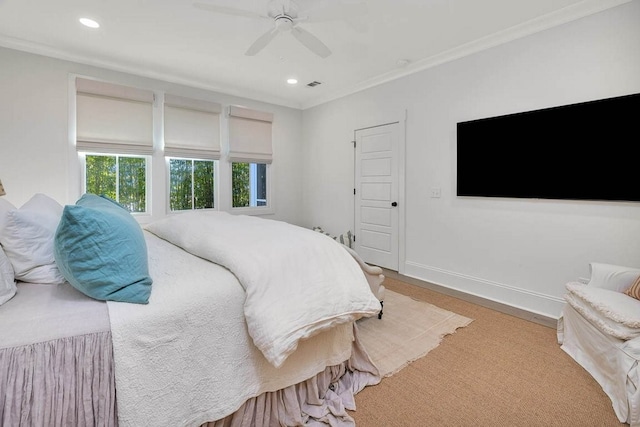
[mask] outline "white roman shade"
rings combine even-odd
[[[78,151],[119,154],[135,154],[150,155],[153,151],[153,91],[118,85],[110,83],[80,78],[76,78],[76,135]]]
[[[252,163],[265,163],[270,164],[272,161],[272,130],[273,114],[249,109],[236,106],[229,106],[229,159],[231,162]]]
[[[216,160],[220,158],[220,121],[221,105],[216,103],[166,94],[164,105],[164,156],[206,159]]]

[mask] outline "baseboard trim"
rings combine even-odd
[[[507,314],[548,327],[553,329],[557,329],[557,318],[511,305],[442,285],[434,283],[406,274],[401,274],[397,272],[383,268],[383,274],[387,277],[395,279],[421,287],[446,295],[450,296],[497,311]]]

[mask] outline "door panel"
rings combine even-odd
[[[372,225],[380,225],[390,227],[392,224],[392,219],[391,210],[386,208],[365,207],[361,207],[361,222]]]
[[[391,249],[390,234],[382,232],[377,232],[370,230],[363,230],[361,234],[361,245],[363,248],[377,250],[386,251],[390,251]]]
[[[362,168],[361,172],[362,176],[389,176],[391,172],[391,159],[387,158],[380,159],[368,159],[362,161]]]
[[[385,125],[356,131],[355,178],[355,249],[365,262],[398,271],[399,216],[397,204],[399,194],[398,159],[400,130],[398,123]]]
[[[390,201],[392,189],[390,183],[370,183],[366,182],[361,184],[361,198],[363,202],[372,201]]]

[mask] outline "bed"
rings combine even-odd
[[[143,227],[132,225],[127,212],[125,227],[93,216],[121,207],[92,195],[84,195],[76,204],[63,207],[41,194],[18,209],[0,199],[0,257],[0,272],[10,264],[18,281],[11,297],[0,305],[0,425],[213,426],[284,425],[354,425],[346,409],[355,409],[353,396],[364,387],[380,382],[379,372],[358,339],[356,319],[377,315],[381,304],[371,291],[362,268],[341,245],[321,234],[278,221],[206,211],[173,215]],[[85,217],[94,250],[96,236],[109,235],[109,257],[141,243],[128,241],[132,234],[142,238],[149,280],[139,279],[139,253],[124,254],[127,273],[135,277],[133,294],[126,295],[127,289],[110,289],[86,287],[93,275],[116,277],[121,271],[105,275],[106,267],[96,268],[95,262],[85,271],[74,271],[73,260],[66,259],[84,251],[80,240],[63,239],[65,224],[81,222],[70,211]],[[49,232],[27,233],[22,223],[21,237],[35,235],[40,245],[29,248],[40,265],[25,270],[7,231],[10,216],[26,218]],[[148,301],[133,302],[123,301],[147,293]],[[41,266],[46,273],[31,274]],[[5,295],[13,292],[5,282]],[[121,233],[121,241],[110,235]],[[94,227],[106,227],[98,233]]]

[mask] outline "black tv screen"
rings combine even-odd
[[[457,123],[457,196],[614,201],[640,201],[640,158],[636,155],[640,142],[640,93],[612,98]]]

